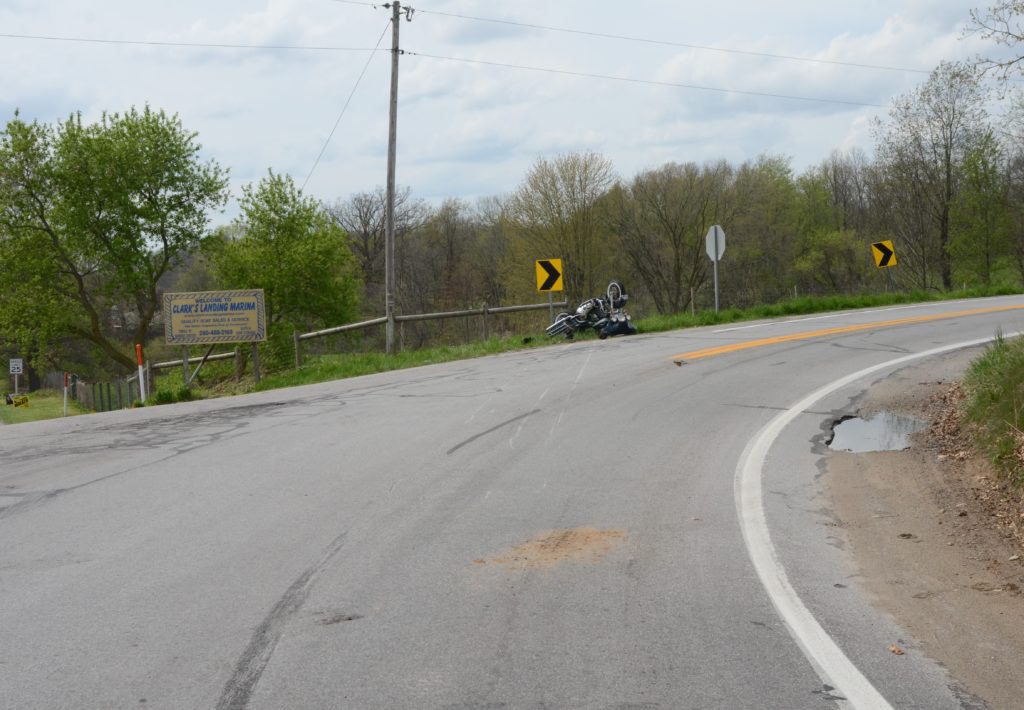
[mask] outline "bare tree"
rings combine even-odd
[[[363,303],[365,309],[378,310],[383,309],[385,230],[386,192],[379,186],[375,191],[354,194],[348,200],[336,202],[327,208],[334,221],[345,230],[348,236],[348,244],[362,272],[365,291]],[[395,222],[396,256],[401,242],[409,232],[421,226],[430,214],[429,208],[422,200],[411,198],[411,188],[406,187],[395,191]]]
[[[509,202],[509,213],[524,259],[563,258],[566,295],[571,301],[602,291],[610,275],[605,264],[607,253],[602,222],[598,215],[598,201],[613,183],[612,165],[609,160],[595,153],[575,153],[557,156],[554,160],[538,159]]]
[[[1022,56],[1018,49],[1024,40],[1024,0],[1002,0],[995,5],[982,10],[973,8],[970,12],[970,21],[964,32],[966,36],[977,35],[998,45],[1007,47],[1014,51],[1008,56],[1000,58],[979,57],[973,65],[983,74],[992,74],[1004,82],[1022,73]]]
[[[965,160],[987,130],[987,115],[984,107],[985,91],[972,71],[964,64],[943,62],[932,73],[926,83],[909,94],[896,99],[890,113],[890,124],[876,123],[877,153],[888,177],[888,187],[903,194],[900,208],[924,213],[911,221],[922,228],[923,232],[908,231],[907,236],[924,260],[938,263],[942,287],[949,289],[952,283],[952,263],[949,251],[951,207],[959,189],[961,170]]]

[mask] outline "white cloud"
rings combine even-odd
[[[764,152],[791,156],[797,170],[822,161],[833,149],[870,148],[869,119],[885,109],[592,78],[430,58],[426,55],[796,97],[820,98],[884,105],[928,78],[922,73],[852,67],[850,62],[929,71],[941,61],[966,58],[986,48],[977,38],[959,39],[968,9],[956,0],[873,0],[847,5],[808,0],[787,0],[771,3],[727,0],[705,5],[649,0],[613,5],[571,0],[525,0],[492,6],[466,0],[435,1],[401,25],[402,47],[413,53],[401,57],[398,181],[427,199],[472,198],[513,191],[537,157],[575,150],[595,150],[609,157],[623,177],[668,161],[749,160]],[[312,0],[182,1],[157,5],[111,0],[99,6],[54,0],[48,3],[8,2],[0,9],[0,23],[8,33],[166,42],[297,45],[363,48],[359,51],[234,50],[76,43],[0,38],[0,107],[8,117],[20,106],[24,117],[52,122],[80,109],[88,118],[145,104],[180,114],[187,128],[198,131],[206,154],[231,169],[234,186],[260,178],[269,167],[304,181],[379,37],[384,39],[308,186],[311,193],[328,201],[384,184],[389,74],[389,11],[379,6]],[[478,16],[593,33],[574,34],[450,16]],[[820,59],[843,65],[754,56],[739,51]],[[627,41],[595,34],[648,38],[656,42]],[[697,45],[738,51],[709,51]]]

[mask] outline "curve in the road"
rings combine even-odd
[[[853,709],[891,710],[891,706],[871,683],[849,659],[813,616],[790,583],[770,536],[766,518],[762,490],[762,469],[772,444],[789,423],[824,397],[869,375],[919,359],[991,342],[993,338],[983,338],[949,345],[889,360],[847,375],[813,392],[772,419],[748,444],[738,462],[735,479],[735,496],[737,511],[747,551],[763,586],[786,625],[789,632],[824,683],[836,687]],[[1016,337],[1021,333],[1012,333],[1005,337]]]

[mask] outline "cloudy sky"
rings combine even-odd
[[[976,38],[960,39],[974,3],[952,0],[864,0],[852,3],[829,0],[719,0],[715,2],[554,0],[410,0],[412,19],[401,24],[397,181],[433,204],[451,196],[469,200],[514,191],[536,158],[590,150],[607,156],[623,178],[667,162],[726,160],[738,163],[765,153],[788,156],[798,171],[824,160],[834,149],[871,148],[870,120],[887,116],[891,100],[921,84],[938,63],[996,51]],[[205,155],[230,169],[234,191],[272,170],[289,174],[312,195],[329,203],[385,184],[390,60],[390,9],[352,0],[180,0],[170,3],[128,1],[0,0],[0,109],[6,122],[17,108],[23,117],[51,123],[79,110],[87,119],[145,104],[179,114],[186,128],[198,132]]]

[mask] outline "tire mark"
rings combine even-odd
[[[313,565],[300,575],[273,607],[255,631],[252,638],[236,665],[231,677],[227,681],[216,706],[217,710],[245,710],[262,675],[290,618],[304,605],[315,581],[319,574],[342,548],[347,535],[346,531],[332,541]]]
[[[446,454],[450,455],[459,449],[480,438],[510,424],[526,418],[543,410],[535,409],[524,414],[514,417],[475,435],[459,443],[447,451]]]

